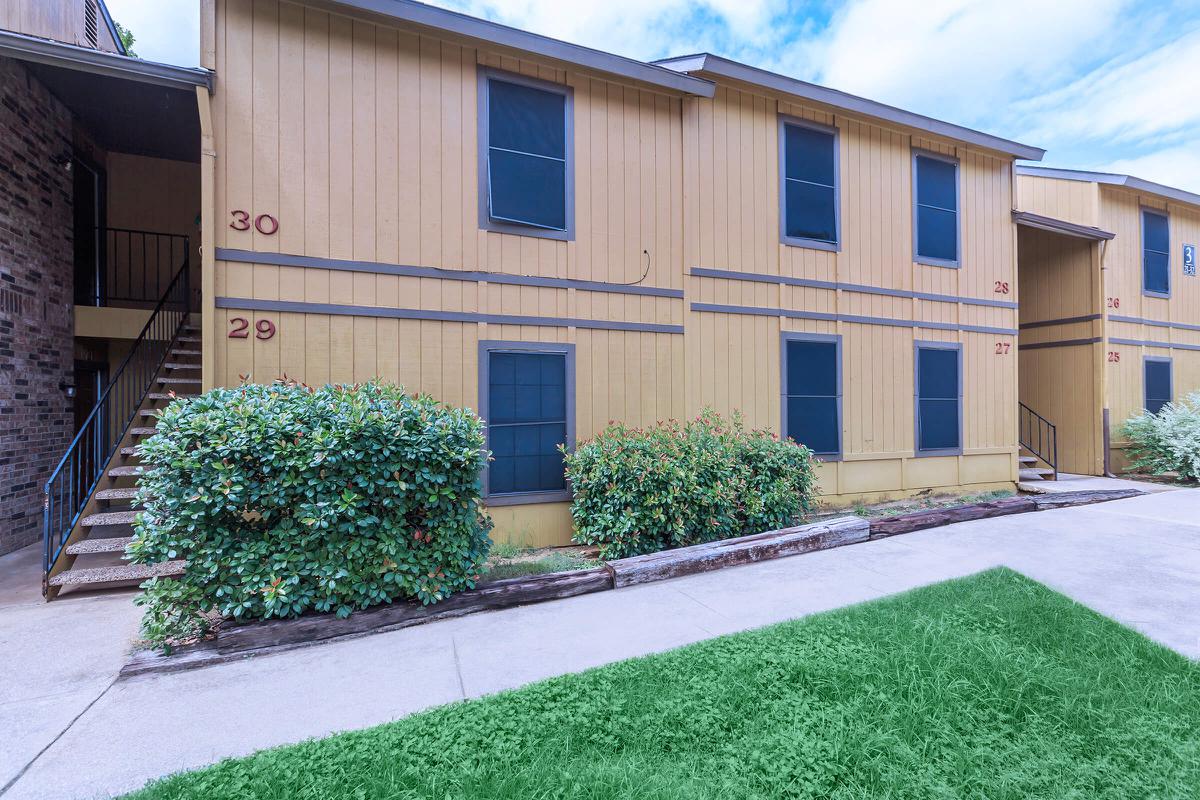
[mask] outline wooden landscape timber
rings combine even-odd
[[[167,654],[149,650],[136,651],[120,672],[121,679],[149,673],[184,671],[260,655],[266,655],[325,642],[385,632],[464,615],[598,592],[843,546],[957,522],[1123,499],[1145,493],[1136,489],[1065,492],[1003,499],[872,520],[852,516],[607,562],[604,566],[583,570],[519,577],[497,581],[460,593],[432,606],[403,601],[358,612],[340,620],[333,613],[248,623],[219,629],[214,640],[180,647]]]

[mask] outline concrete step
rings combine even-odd
[[[161,412],[157,409],[142,409],[138,411],[138,416],[145,418],[153,418],[157,419]]]
[[[161,376],[156,379],[156,383],[166,385],[185,385],[200,386],[203,381],[199,378],[185,378],[165,377]]]
[[[174,392],[151,392],[147,394],[147,399],[154,401],[165,401],[169,402],[178,399],[190,399],[198,396],[192,393]]]
[[[150,436],[154,435],[158,432],[155,427],[134,427],[129,430],[132,436]]]
[[[129,458],[132,457],[136,457],[139,455],[138,450],[138,446],[134,446],[126,447],[121,448],[120,453],[123,457]]]
[[[177,343],[181,343],[200,344],[202,340],[197,336],[189,336],[185,335],[178,338],[176,340]]]
[[[1053,480],[1054,470],[1045,468],[1040,468],[1036,469],[1023,469],[1019,470],[1019,481]]]
[[[133,523],[141,512],[137,511],[119,511],[117,512],[104,512],[93,514],[83,518],[80,522],[80,525],[86,527],[93,527],[123,525],[128,525]]]
[[[120,466],[110,469],[108,472],[109,477],[115,478],[124,477],[136,477],[141,475],[143,471],[142,466]]]
[[[1031,456],[1019,456],[1019,464],[1024,465],[1030,466],[1038,463],[1038,458]]]
[[[100,490],[95,493],[94,498],[101,501],[112,502],[133,502],[136,496],[137,488],[117,488],[115,489],[106,489]]]
[[[127,545],[132,541],[134,537],[114,537],[110,538],[101,538],[89,539],[69,545],[65,551],[68,555],[77,555],[108,553],[124,553]]]
[[[202,356],[202,351],[198,349],[193,349],[175,348],[170,351],[170,356]]]
[[[49,582],[51,586],[70,586],[128,581],[143,581],[153,577],[167,577],[182,574],[186,566],[186,561],[170,561],[157,564],[130,564],[102,567],[67,570],[51,578]]]
[[[194,370],[201,369],[202,364],[198,363],[170,362],[164,362],[163,367],[169,370]]]

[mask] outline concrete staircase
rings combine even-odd
[[[47,596],[51,598],[61,592],[132,587],[149,578],[179,575],[186,564],[183,560],[154,564],[130,564],[124,552],[133,537],[133,524],[141,509],[136,500],[136,480],[140,473],[139,444],[156,432],[156,421],[160,411],[177,397],[193,397],[201,390],[201,358],[199,329],[186,323],[172,344],[168,354],[124,439],[109,463],[97,489],[92,493],[60,560],[47,580]]]
[[[1056,480],[1055,470],[1049,467],[1037,457],[1024,452],[1019,455],[1019,482],[1024,483],[1050,481]]]

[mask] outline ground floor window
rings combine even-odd
[[[839,336],[793,333],[783,333],[782,428],[784,436],[808,447],[818,456],[837,458],[841,456],[841,342]]]
[[[918,455],[956,454],[961,453],[962,410],[961,345],[956,343],[934,342],[916,342],[915,347],[915,435]]]
[[[480,343],[480,412],[487,425],[487,446],[494,457],[486,472],[484,490],[489,504],[543,502],[570,499],[559,446],[574,442],[574,345],[564,344],[485,341]]]
[[[1144,408],[1151,413],[1157,413],[1168,403],[1172,400],[1172,362],[1170,358],[1147,356],[1144,361]]]

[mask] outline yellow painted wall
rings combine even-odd
[[[684,237],[686,266],[988,300],[1016,300],[1016,262],[1011,219],[1011,160],[935,141],[742,88],[719,86],[714,100],[687,98],[684,107]],[[788,330],[843,336],[843,460],[822,469],[822,490],[831,504],[846,503],[861,493],[896,493],[1007,481],[1015,477],[1016,407],[1016,349],[1013,335],[740,314],[689,311],[686,325],[688,410],[710,405],[725,413],[740,408],[751,424],[779,430],[781,423],[780,333]],[[689,276],[688,303],[764,308],[934,323],[938,325],[1016,329],[1015,309],[727,278]],[[780,113],[838,127],[842,249],[832,252],[780,244],[778,118]],[[962,342],[964,382],[964,456],[914,458],[913,339]],[[950,269],[913,263],[911,165],[913,147],[959,157],[963,268]],[[1009,284],[1010,295],[995,293],[996,280]],[[1008,345],[1008,353],[996,354],[996,344]]]
[[[1182,270],[1182,250],[1184,242],[1200,246],[1200,208],[1121,188],[1105,186],[1101,188],[1102,226],[1117,234],[1105,256],[1108,296],[1120,299],[1120,309],[1109,309],[1109,314],[1178,325],[1200,326],[1200,277],[1185,277]],[[1110,339],[1159,343],[1155,345],[1139,345],[1110,341],[1108,350],[1120,355],[1120,362],[1106,361],[1110,414],[1113,428],[1114,464],[1119,468],[1125,464],[1120,452],[1125,446],[1118,429],[1123,421],[1141,412],[1144,404],[1143,358],[1147,355],[1172,358],[1173,391],[1175,400],[1200,389],[1200,331],[1178,327],[1110,320],[1106,330]],[[1151,207],[1167,213],[1170,221],[1170,299],[1142,295],[1141,241],[1141,207]],[[1191,350],[1160,345],[1179,345],[1196,348]]]
[[[459,405],[478,404],[478,342],[483,339],[571,342],[577,347],[577,438],[588,438],[615,418],[638,425],[696,413],[705,405],[743,412],[750,424],[780,429],[780,331],[839,332],[844,337],[846,459],[820,468],[830,503],[957,488],[1010,485],[1015,478],[1017,359],[1013,335],[962,331],[960,325],[1015,330],[1016,309],[928,299],[690,276],[693,267],[808,278],[986,300],[1017,299],[1010,159],[725,87],[714,101],[685,98],[303,7],[285,0],[216,0],[212,32],[218,81],[213,98],[215,242],[215,295],[221,305],[205,322],[215,346],[209,385],[290,376],[312,383],[387,378]],[[476,83],[479,64],[562,83],[574,88],[575,240],[564,242],[478,230]],[[779,245],[776,113],[810,116],[840,126],[843,248],[837,255]],[[964,354],[964,456],[913,458],[913,339],[962,342]],[[956,154],[961,160],[963,269],[948,269],[912,263],[911,146]],[[684,298],[461,280],[257,263],[227,250],[550,278],[629,283],[686,293]],[[492,508],[498,536],[527,544],[565,543],[571,531],[566,503]],[[681,326],[687,333],[385,318],[395,309]],[[891,319],[895,325],[829,322],[692,311],[695,302],[796,309]],[[233,210],[278,218],[274,235],[231,229]],[[228,339],[234,316],[276,325],[272,338]],[[246,311],[247,306],[276,301],[322,305],[319,309]],[[1009,283],[1010,295],[995,294],[995,281]]]

